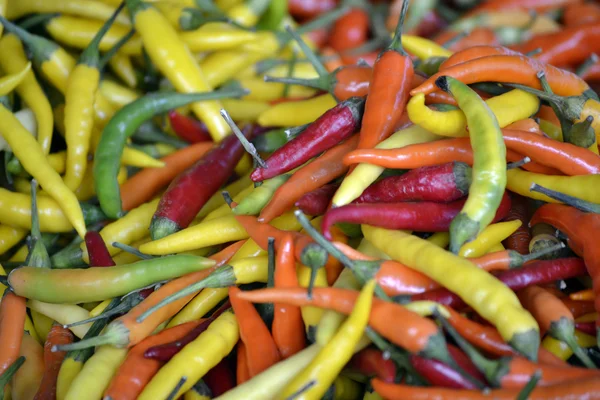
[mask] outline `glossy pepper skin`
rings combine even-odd
[[[226,138],[216,147],[204,155],[199,161],[175,178],[162,196],[152,220],[150,227],[151,235],[154,240],[159,239],[188,227],[202,207],[210,198],[229,178],[236,165],[244,154],[244,148],[236,136],[232,134]],[[250,127],[243,130],[247,139],[252,137],[253,131]]]
[[[256,182],[271,178],[291,170],[301,165],[313,157],[345,140],[360,127],[364,102],[364,98],[353,97],[337,105],[325,113],[303,131],[295,138],[274,152],[266,161],[266,168],[259,167],[252,172],[251,179]]]

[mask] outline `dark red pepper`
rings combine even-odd
[[[433,386],[440,387],[444,387],[458,389],[478,389],[475,384],[468,380],[456,370],[454,368],[434,359],[421,357],[412,353],[410,356],[410,361],[414,369]]]
[[[389,203],[409,201],[427,201],[444,203],[458,200],[467,194],[471,181],[472,169],[467,164],[460,162],[452,162],[443,164],[418,168],[399,176],[390,176],[374,183],[366,189],[360,197],[356,199],[353,203]]]
[[[168,361],[186,345],[198,337],[201,333],[205,331],[212,322],[221,314],[231,308],[231,304],[227,301],[214,312],[211,316],[206,319],[181,339],[168,343],[152,347],[146,350],[143,357],[154,359],[161,361]]]
[[[92,267],[106,267],[115,266],[116,264],[112,258],[101,235],[96,231],[88,231],[85,236],[85,242],[86,246],[89,256],[89,265]]]
[[[522,224],[519,228],[504,241],[505,248],[516,251],[524,256],[529,253],[529,244],[531,240],[531,234],[528,225],[529,219],[528,200],[524,197],[514,193],[511,193],[512,207],[505,220],[507,221],[520,220]]]
[[[396,366],[392,360],[384,358],[382,351],[374,348],[366,348],[355,354],[348,364],[348,368],[355,370],[370,378],[375,376],[380,379],[391,384],[395,381],[397,371]]]
[[[343,222],[357,224],[366,224],[391,229],[405,229],[420,232],[443,232],[448,231],[450,224],[455,216],[460,212],[466,200],[462,199],[449,203],[420,202],[351,204],[328,210],[323,219],[322,224],[323,235],[327,238],[332,239],[330,229],[334,224]],[[499,221],[506,216],[510,208],[510,197],[505,193],[496,213],[494,221]]]
[[[212,139],[205,124],[191,117],[183,115],[172,109],[168,114],[170,125],[178,137],[189,143],[194,143],[212,141]]]
[[[559,280],[585,275],[586,269],[583,260],[574,257],[554,260],[539,260],[532,263],[521,268],[499,272],[494,275],[515,292],[532,285],[540,285],[552,283]],[[458,309],[465,308],[466,304],[455,294],[444,288],[429,291],[424,293],[411,296],[412,301],[423,300],[429,300]]]
[[[288,0],[288,9],[291,15],[298,18],[302,19],[314,17],[330,11],[336,7],[336,0]]]
[[[339,104],[326,112],[295,138],[274,152],[265,162],[266,166],[256,168],[250,176],[253,181],[258,182],[283,174],[303,164],[315,156],[337,145],[349,137],[359,129],[361,123],[363,107],[365,102],[363,98],[353,97]]]
[[[575,328],[580,331],[587,334],[592,335],[596,335],[596,326],[594,322],[576,322],[575,324]]]
[[[303,195],[294,205],[305,213],[305,214],[313,216],[323,215],[326,211],[339,185],[338,183],[331,183]]]
[[[232,134],[227,137],[192,166],[175,178],[162,196],[150,226],[150,232],[152,239],[156,240],[169,235],[188,226],[203,206],[218,189],[230,179],[236,165],[244,154],[244,148],[236,136]],[[249,139],[253,134],[253,127],[249,125],[243,131],[245,137]]]
[[[220,362],[205,374],[207,375],[202,378],[211,391],[214,398],[230,390],[236,386],[235,378],[231,369],[227,358],[220,361]]]

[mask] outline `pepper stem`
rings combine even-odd
[[[406,52],[402,49],[402,32],[405,19],[410,2],[410,0],[403,0],[403,2],[399,20],[396,26],[394,36],[392,40],[387,49],[395,51],[400,53],[406,56]]]
[[[596,204],[582,199],[577,198],[573,196],[549,189],[539,185],[535,183],[533,183],[530,188],[530,191],[540,193],[545,195],[555,200],[566,204],[576,208],[584,212],[596,213],[600,213],[600,204]]]
[[[105,35],[112,26],[120,12],[122,11],[125,6],[125,2],[122,1],[108,20],[107,19],[95,35],[91,41],[81,54],[78,63],[88,65],[88,66],[97,68],[100,64],[99,46],[101,41]]]
[[[32,201],[31,206],[31,233],[29,238],[28,255],[25,262],[26,265],[44,268],[51,268],[52,264],[49,254],[43,242],[40,229],[38,209],[37,206],[37,188],[38,184],[36,180],[32,178],[31,185],[31,197]]]
[[[52,55],[59,47],[58,45],[47,39],[40,36],[34,35],[15,24],[9,21],[0,14],[0,22],[6,29],[8,31],[16,35],[25,45],[31,53],[34,60],[38,66],[50,59]]]
[[[3,397],[4,389],[18,370],[23,365],[26,360],[25,356],[20,356],[0,375],[0,391],[1,389],[0,396]]]
[[[288,65],[287,77],[289,78],[293,78],[294,72],[298,57],[296,49],[293,49]],[[286,98],[289,96],[290,88],[291,88],[290,84],[285,83],[282,97]]]
[[[321,15],[313,19],[309,22],[297,28],[296,32],[299,36],[309,32],[328,26],[338,19],[342,16],[346,14],[351,8],[346,5],[342,6]],[[287,42],[288,38],[284,41]]]
[[[26,30],[28,30],[40,24],[45,24],[52,19],[56,17],[60,16],[60,13],[45,13],[41,14],[36,14],[25,19],[21,22],[19,24],[20,27]]]
[[[515,252],[518,256],[519,261],[517,265],[511,265],[511,268],[517,267],[522,265],[528,262],[559,251],[566,247],[564,243],[560,242],[560,243],[538,251],[536,251],[526,255],[522,255]]]
[[[223,118],[230,127],[232,131],[236,136],[239,140],[244,148],[252,157],[258,165],[262,168],[267,168],[266,162],[261,158],[253,144],[248,140],[237,126],[225,109],[221,109],[220,113]]]
[[[276,264],[275,257],[275,239],[272,237],[268,237],[268,244],[267,248],[268,252],[268,270],[267,283],[267,287],[270,288],[274,287],[275,283],[274,282],[274,276]]]
[[[573,320],[566,317],[562,317],[557,321],[553,321],[550,326],[549,332],[551,336],[567,344],[577,358],[589,369],[597,369],[596,364],[591,359],[583,350],[576,340],[574,334],[575,329]]]
[[[537,384],[541,378],[542,374],[541,370],[536,370],[531,376],[531,377],[527,384],[522,388],[517,397],[516,400],[527,400],[535,388]]]
[[[128,345],[129,341],[129,331],[122,323],[113,321],[106,329],[106,330],[103,334],[80,340],[81,341],[65,344],[53,345],[51,349],[52,352],[63,351],[80,350],[105,345],[113,345],[117,347],[123,347]]]
[[[286,25],[285,29],[292,37],[296,42],[306,57],[311,63],[317,72],[320,77],[324,77],[329,75],[329,73],[318,57],[315,53],[306,43],[297,32],[296,32],[288,25]]]
[[[312,79],[306,79],[290,77],[276,77],[265,75],[264,77],[264,81],[267,82],[282,83],[288,85],[299,85],[325,91],[329,91],[330,89],[329,80],[324,79],[320,77]]]
[[[231,286],[236,284],[236,277],[233,267],[229,265],[222,265],[216,269],[207,277],[195,283],[190,285],[179,291],[171,295],[166,297],[154,306],[150,308],[137,318],[136,322],[141,323],[153,313],[159,309],[169,304],[182,298],[193,294],[205,288],[219,288]]]
[[[308,287],[307,288],[307,294],[309,299],[312,299],[312,294],[318,270],[324,267],[327,261],[327,253],[325,249],[321,246],[315,243],[311,243],[304,248],[301,255],[301,260],[303,264],[307,266],[311,269],[311,273]]]
[[[98,63],[98,70],[102,70],[110,60],[125,44],[128,41],[133,37],[135,33],[135,29],[132,29],[125,35],[106,52],[104,54],[100,59]]]
[[[227,205],[231,208],[235,207],[233,205],[232,207],[233,200],[230,194],[227,190],[225,190],[221,192],[221,193]]]
[[[176,396],[186,382],[188,378],[186,376],[182,376],[175,387],[173,389],[169,394],[166,399],[167,400],[172,400],[176,399]]]
[[[518,161],[507,164],[507,168],[505,169],[509,170],[518,168],[532,161],[531,160],[529,157],[524,157],[524,158]]]
[[[146,254],[141,252],[137,249],[131,246],[118,242],[114,242],[113,241],[112,246],[120,249],[126,252],[134,255],[142,259],[146,260],[155,258],[154,256]]]
[[[594,65],[598,63],[599,59],[598,55],[596,53],[592,53],[576,70],[576,74],[581,77],[582,76]]]
[[[109,304],[104,312],[94,317],[89,318],[84,320],[77,321],[70,324],[63,325],[63,328],[71,328],[77,326],[82,325],[104,319],[116,314],[127,311],[127,307],[123,305],[120,298],[113,298]]]
[[[36,179],[32,179],[30,183],[31,187],[31,237],[33,241],[37,241],[41,240],[41,234],[40,227],[38,210],[37,205],[37,191],[38,183]]]
[[[569,134],[569,143],[584,148],[588,148],[596,143],[596,136],[595,131],[592,125],[594,117],[590,115],[584,120],[576,123],[572,125]]]

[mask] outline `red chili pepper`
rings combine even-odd
[[[201,323],[180,339],[175,341],[148,348],[144,353],[144,357],[165,362],[168,361],[186,345],[195,339],[203,332],[204,332],[213,321],[224,312],[228,310],[231,306],[228,300],[214,312],[211,316],[207,318]]]
[[[520,45],[514,46],[515,50],[526,53],[536,49],[543,50],[535,58],[545,63],[560,66],[576,65],[586,60],[591,54],[600,52],[600,25],[596,21],[582,25],[567,27],[557,32],[545,34],[536,35],[526,42]]]
[[[575,322],[575,328],[580,331],[590,335],[596,335],[596,327],[594,322]]]
[[[484,2],[483,2],[469,12],[468,15],[472,15],[487,11],[493,11],[513,9],[517,9],[534,10],[541,13],[554,9],[559,9],[574,2],[579,3],[583,0],[489,0]]]
[[[458,38],[457,36],[462,35],[462,32],[452,31],[447,31],[436,37],[434,42],[441,44],[451,43],[447,49],[457,52],[468,49],[475,46],[496,46],[500,44],[497,36],[493,29],[486,27],[476,27],[467,34]]]
[[[459,389],[475,389],[477,388],[475,384],[467,379],[452,367],[449,366],[437,360],[424,358],[414,354],[411,354],[409,358],[411,364],[416,371],[432,385],[438,387],[443,387]]]
[[[586,3],[574,3],[567,6],[564,10],[562,16],[563,24],[567,27],[600,21],[600,4],[588,2]]]
[[[422,232],[444,232],[448,230],[453,218],[460,212],[466,200],[462,199],[449,203],[419,202],[387,203],[374,203],[352,204],[330,209],[325,215],[322,222],[323,233],[326,238],[331,239],[330,229],[334,224],[342,222],[358,224],[365,224],[382,227],[388,229],[404,229]],[[510,208],[510,197],[505,193],[493,221],[499,221],[506,216]]]
[[[300,198],[294,205],[305,213],[305,214],[313,216],[323,215],[326,211],[339,185],[338,183],[332,183],[307,193]]]
[[[330,31],[324,27],[321,28],[318,28],[306,33],[307,36],[312,43],[319,49],[325,46],[330,37]]]
[[[44,359],[45,371],[37,393],[33,400],[52,400],[56,399],[56,388],[59,371],[62,363],[66,355],[65,351],[51,352],[52,346],[73,343],[74,336],[69,329],[64,328],[60,325],[53,325],[48,335],[44,347]]]
[[[368,377],[376,377],[386,382],[394,382],[395,380],[397,371],[396,366],[392,360],[384,358],[382,351],[371,347],[362,350],[354,355],[348,364],[348,366],[351,370],[355,370]]]
[[[288,0],[288,9],[291,15],[298,18],[309,18],[314,17],[329,11],[336,7],[336,0]]]
[[[249,177],[256,182],[274,177],[289,171],[301,165],[313,157],[335,146],[353,134],[358,128],[361,122],[364,99],[353,97],[339,104],[326,112],[296,137],[274,152],[265,162],[266,166],[256,168]]]
[[[177,136],[189,143],[194,143],[212,141],[212,139],[205,124],[191,117],[183,115],[172,109],[168,114],[170,125]]]
[[[345,66],[356,65],[361,61],[372,67],[374,66],[379,56],[380,52],[378,51],[371,51],[363,53],[349,55],[351,54],[341,54],[341,59]]]
[[[532,263],[521,268],[499,272],[494,275],[515,292],[531,285],[541,285],[551,283],[559,280],[586,275],[586,270],[584,262],[578,258],[565,258],[554,260],[539,260]],[[458,296],[444,288],[440,288],[425,293],[413,295],[411,300],[431,300],[451,307],[455,309],[460,309],[466,307],[465,303]]]
[[[366,189],[361,196],[353,202],[357,203],[386,203],[410,201],[450,202],[462,198],[467,194],[471,181],[471,169],[467,164],[460,162],[450,162],[445,164],[423,167],[412,170],[400,176],[394,176],[388,177],[374,183]]]
[[[218,396],[232,389],[236,384],[234,377],[227,358],[225,358],[218,363],[218,364],[208,371],[204,377],[202,378],[210,389],[214,397]]]
[[[516,251],[524,256],[529,253],[529,243],[531,240],[531,234],[528,227],[529,216],[528,213],[528,200],[524,197],[514,193],[511,193],[512,207],[505,220],[507,221],[520,220],[522,223],[520,227],[504,241],[504,245],[507,249]]]
[[[369,87],[369,93],[366,101],[358,148],[372,148],[393,133],[404,112],[409,96],[409,91],[413,81],[414,71],[412,60],[410,56],[403,51],[401,42],[402,28],[409,1],[404,0],[394,38],[388,48],[379,54],[373,66],[373,72]]]
[[[199,161],[175,178],[162,196],[150,226],[151,237],[155,240],[169,235],[188,226],[202,207],[210,198],[231,176],[236,165],[244,154],[244,149],[241,143],[234,134],[227,137],[213,149],[204,155]],[[247,126],[244,130],[244,135],[249,139],[253,134],[252,126]]]
[[[370,21],[369,16],[366,10],[359,7],[351,9],[348,13],[338,19],[333,25],[329,39],[329,45],[335,50],[339,52],[356,48],[365,43],[368,38]]]
[[[116,265],[111,256],[101,235],[96,231],[91,231],[91,230],[86,233],[85,238],[86,247],[88,251],[90,261],[89,265],[95,267],[108,267]]]
[[[440,72],[455,65],[476,59],[496,55],[520,55],[522,54],[503,46],[480,45],[478,46],[473,46],[456,52],[443,62],[440,66]]]
[[[237,345],[236,354],[236,384],[239,385],[251,379],[248,367],[247,358],[246,347],[243,341],[239,340]]]

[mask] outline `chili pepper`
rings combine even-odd
[[[116,265],[107,249],[106,245],[103,240],[99,233],[94,231],[87,231],[85,238],[86,248],[88,249],[90,261],[90,266],[105,267],[115,266]]]
[[[152,122],[148,121],[140,126],[132,138],[136,143],[169,145],[177,149],[181,149],[189,146],[185,141],[178,139],[167,133],[157,126]],[[135,100],[135,98],[123,104],[124,106]]]
[[[16,295],[10,290],[5,290],[0,305],[0,340],[1,348],[0,355],[0,375],[4,373],[18,358],[22,339],[26,313],[25,298]]]
[[[359,139],[355,136],[350,138],[346,141],[328,150],[322,155],[310,163],[296,171],[289,180],[276,191],[271,200],[261,212],[259,219],[262,222],[268,222],[280,215],[288,209],[307,192],[318,188],[343,174],[347,169],[341,161],[345,154],[356,147]]]
[[[374,203],[352,204],[330,209],[325,215],[322,228],[326,238],[331,239],[330,229],[334,224],[342,222],[360,224],[367,224],[389,229],[404,229],[422,232],[445,232],[451,227],[451,223],[465,205],[465,200],[457,200],[450,203],[437,203],[425,201],[415,202],[387,203]],[[508,195],[505,193],[493,221],[498,221],[505,217],[510,208],[510,201]]]
[[[15,228],[5,225],[0,225],[0,254],[4,254],[23,239],[27,236],[27,231],[23,229],[19,228]]]
[[[467,260],[453,255],[424,240],[400,231],[391,232],[384,229],[362,225],[362,231],[367,239],[394,259],[427,275],[458,295],[481,315],[489,321],[495,324],[507,342],[517,350],[531,359],[535,359],[539,342],[539,329],[536,322],[527,311],[523,310],[513,292],[494,277],[479,269],[473,264]],[[444,271],[448,261],[453,263],[454,273],[448,276]],[[431,260],[436,260],[438,264],[416,257],[426,250]],[[492,295],[496,300],[492,303],[482,303],[480,299]],[[444,263],[440,260],[449,260]]]
[[[453,53],[445,48],[432,41],[420,36],[408,35],[403,35],[403,46],[406,48],[407,52],[414,55],[421,60],[424,60],[433,57],[450,57]]]
[[[69,330],[58,325],[54,325],[52,328],[44,345],[44,361],[45,371],[39,388],[34,398],[35,399],[56,399],[56,387],[58,374],[62,363],[66,355],[66,352],[51,352],[52,346],[56,344],[69,343],[74,340],[73,334]]]
[[[389,359],[385,358],[383,353],[379,350],[374,348],[366,348],[355,354],[348,363],[349,368],[352,370],[356,370],[367,377],[371,377],[375,376],[386,382],[395,382],[397,371],[396,365]]]
[[[436,85],[445,91],[451,93],[465,113],[467,123],[471,122],[470,140],[474,151],[473,176],[467,200],[461,212],[455,217],[450,226],[450,250],[456,254],[464,243],[473,239],[489,224],[500,203],[499,194],[503,192],[506,185],[506,176],[505,159],[506,149],[503,144],[502,135],[497,120],[481,98],[473,91],[456,79],[447,76],[443,76],[436,80]]]
[[[336,7],[336,2],[331,0],[321,1],[310,1],[290,0],[288,3],[288,8],[291,15],[295,17],[302,18],[309,18],[317,16],[322,14],[331,10]]]
[[[211,137],[205,124],[188,116],[181,114],[174,110],[170,110],[168,114],[170,126],[177,135],[178,136],[189,143],[212,141]]]
[[[407,111],[410,118],[414,123],[419,124],[431,132],[439,135],[456,137],[468,135],[467,130],[467,121],[464,113],[460,110],[441,112],[432,110],[425,106],[425,97],[421,94],[417,94],[411,98],[407,106]],[[498,121],[500,127],[504,127],[522,119],[526,118],[536,113],[539,107],[539,99],[532,95],[521,90],[514,90],[487,100],[486,103],[491,109]],[[514,106],[519,103],[519,107]]]
[[[506,221],[517,220],[521,221],[522,225],[503,242],[508,249],[515,251],[523,255],[529,254],[529,244],[532,236],[527,226],[528,218],[528,210],[526,198],[517,194],[511,194],[511,209],[505,219]]]
[[[121,203],[118,187],[113,180],[119,163],[114,162],[120,158],[126,139],[131,136],[142,123],[154,115],[194,101],[225,97],[231,95],[235,95],[239,92],[231,91],[221,91],[196,94],[163,93],[154,95],[145,96],[119,110],[105,128],[96,150],[94,168],[94,176],[96,183],[96,188],[101,206],[109,216],[114,218],[122,216]]]
[[[297,126],[313,122],[325,112],[338,104],[330,94],[324,94],[305,100],[291,101],[277,104],[265,111],[258,117],[257,122],[262,126]]]
[[[111,80],[103,80],[100,84],[98,89],[103,95],[114,107],[118,109],[134,101],[141,96],[139,93],[116,82]],[[140,137],[136,134],[136,138]],[[181,142],[176,144],[181,145]],[[172,137],[166,136],[170,139]],[[166,138],[163,135],[162,138]]]
[[[145,358],[154,359],[163,362],[169,361],[176,354],[185,346],[194,340],[203,332],[207,329],[212,322],[222,314],[232,308],[228,300],[214,312],[210,317],[205,319],[199,324],[185,334],[172,341],[166,341],[157,345],[148,346],[143,354]]]
[[[333,206],[341,206],[349,203],[359,197],[367,187],[373,183],[381,174],[385,169],[376,165],[366,164],[360,164],[344,178],[340,187],[332,199]],[[436,140],[440,137],[430,133],[416,124],[406,129],[398,131],[389,138],[378,144],[375,149],[386,149],[401,148],[411,144],[422,143]]]
[[[238,326],[236,318],[232,312],[225,312],[220,316],[196,339],[189,344],[170,361],[162,367],[146,386],[138,398],[143,399],[153,399],[157,396],[167,396],[183,376],[187,379],[177,392],[179,395],[190,389],[195,382],[231,352],[239,337]]]
[[[269,201],[272,197],[275,191],[285,183],[291,176],[291,174],[283,174],[266,180],[259,186],[255,188],[250,194],[242,199],[235,207],[231,209],[234,214],[239,215],[255,215],[259,213]]]
[[[305,213],[312,216],[323,215],[326,211],[333,197],[339,186],[337,183],[334,183],[325,185],[320,188],[316,189],[305,194],[294,204],[297,207]]]
[[[131,60],[127,55],[116,52],[108,61],[108,65],[113,73],[122,81],[126,84],[131,88],[135,88],[138,83],[138,78],[136,74]]]
[[[218,396],[232,389],[236,386],[235,380],[232,372],[228,364],[227,359],[224,359],[206,373],[206,374],[202,379],[205,383],[205,385],[209,390],[213,396]],[[237,344],[243,343],[241,340]]]
[[[548,284],[560,280],[580,276],[585,274],[585,266],[581,260],[577,258],[568,258],[564,259],[537,261],[520,268],[499,272],[495,277],[515,292],[532,285],[539,285]],[[438,289],[425,293],[419,294],[412,296],[412,300],[431,300],[451,307],[457,309],[464,307],[464,303],[460,300],[458,296],[445,289]]]
[[[548,335],[544,339],[542,342],[542,346],[557,357],[562,360],[567,360],[573,355],[573,351],[563,342],[557,340]],[[596,341],[593,333],[590,335],[577,330],[575,332],[575,339],[578,345],[584,348],[595,347]],[[593,325],[592,328],[593,332],[595,332],[595,328]]]
[[[152,377],[160,368],[163,363],[157,360],[149,360],[143,357],[144,352],[149,348],[182,337],[188,333],[201,323],[201,321],[191,321],[184,324],[168,329],[162,331],[145,339],[136,345],[128,352],[127,356],[117,371],[104,393],[104,398],[112,400],[117,400],[134,399],[142,392],[144,385],[148,383]]]
[[[143,3],[139,0],[127,0],[127,6],[134,25],[151,60],[164,75],[168,78],[178,91],[189,93],[197,91],[209,91],[211,87],[183,41],[179,38],[175,29],[169,24],[167,19],[156,9]],[[215,141],[221,141],[229,132],[229,128],[219,116],[218,111],[221,107],[215,97],[210,101],[193,103],[191,107],[198,118],[205,122],[211,135]],[[209,100],[209,98],[197,100]]]
[[[274,315],[271,329],[274,341],[280,354],[282,359],[286,359],[301,351],[306,345],[306,339],[304,333],[304,326],[301,313],[299,308],[283,304],[275,303],[274,308]],[[276,288],[299,287],[298,278],[296,274],[296,266],[294,244],[292,235],[286,235],[277,248],[277,264],[275,269],[274,284]]]
[[[457,371],[441,362],[435,360],[423,358],[416,355],[409,355],[411,366],[433,386],[438,387],[445,387],[459,389],[476,389],[477,387],[471,382],[460,375]],[[387,383],[392,383],[392,381]]]
[[[27,333],[20,333],[23,337],[20,345],[19,356],[25,357],[25,362],[17,371],[14,375],[12,381],[11,394],[13,399],[33,399],[41,383],[44,373],[44,351],[41,345]]]
[[[256,34],[248,30],[237,29],[232,26],[214,22],[210,22],[200,26],[196,29],[184,31],[178,34],[180,38],[193,53],[231,49],[252,41],[256,39]]]
[[[596,333],[596,328],[594,323],[592,322],[576,322],[575,325],[575,329],[589,335],[595,335]],[[595,341],[594,344],[595,346]]]
[[[332,26],[329,36],[328,44],[336,51],[341,52],[358,47],[366,42],[368,37],[370,20],[369,15],[365,9],[360,7],[353,7],[343,16],[338,19]]]
[[[51,270],[32,267],[24,267],[12,271],[8,279],[9,283],[14,290],[30,299],[58,303],[78,303],[92,301],[99,301],[112,297],[123,295],[133,290],[147,286],[165,279],[169,279],[210,267],[215,263],[202,257],[186,255],[175,255],[167,258],[144,260],[133,264],[108,268],[97,267],[84,270],[79,269],[71,270]],[[89,290],[89,285],[93,285],[94,291]]]
[[[69,0],[65,1],[59,1],[53,0],[40,3],[34,0],[27,0],[20,3],[10,4],[7,10],[6,17],[9,19],[17,19],[26,15],[34,13],[62,13],[104,20],[108,19],[112,14],[115,8],[109,5],[86,0],[80,1]],[[128,25],[128,20],[124,16],[117,19],[120,24]]]
[[[367,282],[356,299],[353,309],[348,318],[342,325],[336,334],[303,371],[284,387],[280,395],[285,396],[291,395],[299,390],[309,382],[314,381],[318,382],[300,394],[300,398],[319,398],[324,395],[343,367],[352,357],[353,351],[361,338],[369,320],[369,316],[373,299],[373,292],[376,284],[374,280]]]
[[[549,335],[556,339],[564,342],[570,347],[581,362],[588,368],[597,369],[594,363],[578,344],[575,338],[575,325],[573,316],[565,305],[556,297],[549,292],[538,286],[529,286],[518,293],[519,298],[524,307],[531,312],[539,323],[542,331],[547,331]]]
[[[586,148],[595,154],[597,154],[598,150],[596,139],[596,135],[592,125],[594,118],[595,117],[589,116],[586,119],[580,122],[573,124],[569,132],[567,141],[578,147]]]
[[[248,356],[246,351],[246,347],[243,341],[239,340],[237,345],[236,354],[236,384],[240,385],[247,381],[251,379],[248,366]]]
[[[0,387],[3,389],[0,392],[0,396],[3,400],[6,394],[10,395],[10,389],[9,384],[12,379],[14,375],[23,364],[25,361],[25,356],[20,356],[17,360],[6,369],[7,370],[0,375]]]
[[[423,84],[411,91],[413,96],[419,93],[429,94],[435,90],[435,81],[442,76],[448,76],[467,84],[489,81],[517,83],[539,89],[541,87],[536,75],[538,71],[544,71],[554,92],[560,95],[569,96],[577,96],[583,94],[593,97],[589,91],[589,86],[581,79],[572,73],[524,56],[500,55],[495,55],[475,59],[444,69],[426,80]]]
[[[521,221],[506,221],[488,225],[474,240],[463,245],[459,251],[459,255],[470,258],[480,257],[487,253],[493,246],[499,244],[522,225]]]
[[[412,62],[402,47],[402,29],[406,12],[408,5],[408,1],[404,1],[394,38],[389,46],[379,54],[373,66],[373,71],[369,87],[369,93],[366,101],[358,148],[372,148],[392,134],[404,111],[409,95],[408,88],[411,84],[414,73]],[[389,80],[391,76],[395,76],[393,80]]]
[[[487,271],[497,271],[518,268],[533,260],[542,259],[546,256],[561,250],[565,247],[561,241],[558,245],[542,249],[538,251],[523,255],[513,250],[507,250],[503,248],[496,250],[492,247],[488,251],[486,254],[476,258],[470,259],[481,268]]]

